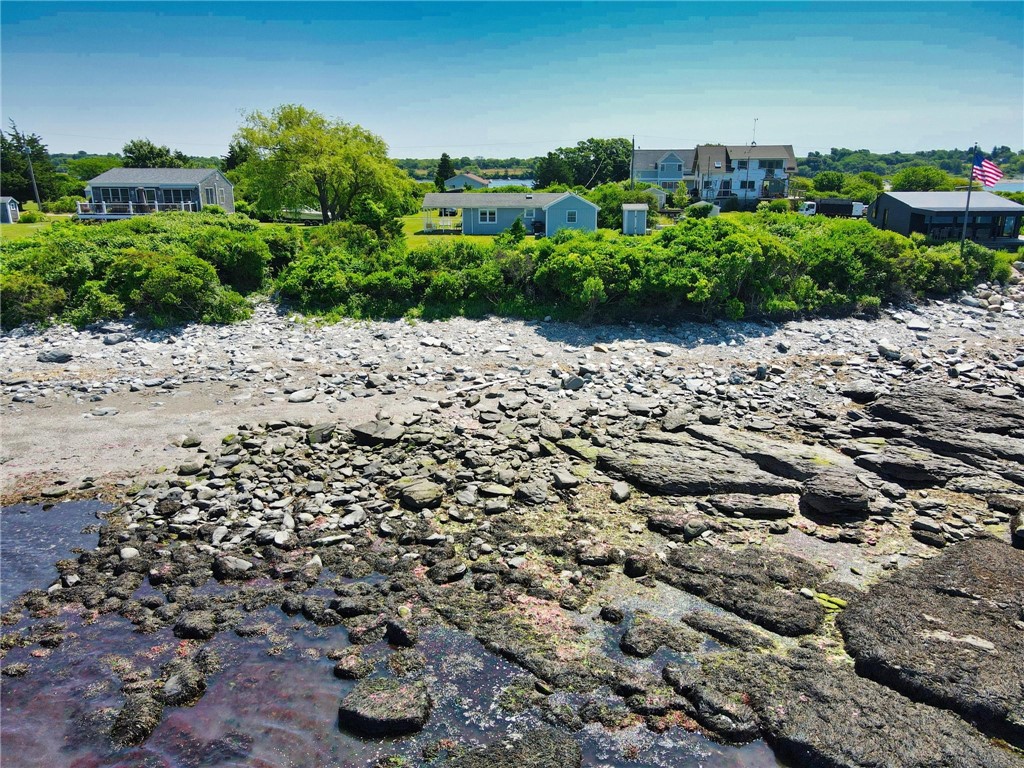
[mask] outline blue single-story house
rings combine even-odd
[[[0,196],[0,223],[8,224],[17,222],[20,216],[19,205],[18,201],[12,197],[8,196]]]
[[[462,233],[469,235],[496,235],[508,230],[518,217],[530,233],[552,235],[563,228],[591,232],[596,231],[599,206],[572,192],[553,193],[427,193],[422,208],[426,212],[425,229],[432,229],[432,212],[436,210],[462,209]]]
[[[221,207],[228,213],[234,213],[233,185],[219,170],[211,168],[197,169],[169,168],[113,168],[90,180],[86,186],[87,202],[78,204],[78,217],[84,219],[117,219],[163,211],[198,211],[205,207],[215,205]]]
[[[464,189],[475,189],[489,187],[490,181],[472,173],[460,173],[444,181],[445,190],[455,190],[460,191]]]

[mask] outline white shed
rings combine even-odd
[[[628,235],[645,235],[647,232],[647,223],[648,205],[645,203],[626,203],[622,205],[623,227],[623,234]]]

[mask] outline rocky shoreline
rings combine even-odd
[[[269,605],[347,638],[333,658],[336,677],[360,681],[339,703],[339,726],[373,738],[416,731],[434,715],[416,644],[434,626],[454,626],[532,676],[513,699],[546,719],[514,745],[450,751],[447,765],[522,764],[523,748],[543,767],[582,764],[573,734],[589,722],[611,729],[638,722],[657,732],[680,725],[730,744],[762,738],[795,766],[1013,766],[1024,757],[1024,325],[1019,281],[946,302],[903,308],[878,318],[611,329],[494,320],[321,326],[301,324],[266,305],[241,326],[148,332],[126,325],[87,331],[16,332],[0,338],[4,420],[4,498],[62,499],[103,489],[120,500],[95,549],[58,563],[59,581],[19,597],[4,616],[3,653],[67,643],[59,613],[120,614],[142,633],[173,632],[189,651],[146,674],[125,668],[121,680],[124,705],[107,723],[114,743],[141,744],[169,709],[196,703],[223,664],[205,645],[221,632],[251,638],[262,631],[251,615]],[[389,676],[370,675],[364,649],[385,641],[399,658]],[[649,658],[663,648],[685,661],[642,673],[622,659]],[[7,677],[34,674],[31,661],[3,665]],[[611,631],[623,656],[611,655],[599,639]],[[563,691],[576,695],[572,708],[552,704]]]

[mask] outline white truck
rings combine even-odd
[[[834,198],[821,198],[823,199],[805,201],[801,206],[798,212],[806,216],[821,215],[831,217],[861,218],[867,215],[867,204],[846,199]]]

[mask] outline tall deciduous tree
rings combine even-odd
[[[188,165],[190,158],[178,150],[172,151],[168,146],[157,146],[146,137],[129,141],[122,147],[123,165],[128,168],[182,168]]]
[[[915,191],[952,190],[954,186],[954,179],[949,173],[938,168],[926,166],[914,166],[902,170],[893,175],[891,187],[893,191]]]
[[[448,154],[444,152],[440,159],[434,181],[436,187],[439,192],[445,192],[445,187],[444,182],[455,175],[455,168]]]
[[[412,181],[387,157],[387,146],[381,138],[357,125],[330,119],[301,105],[285,104],[277,107],[267,114],[256,111],[248,115],[236,137],[252,148],[254,156],[242,166],[241,171],[256,209],[274,215],[308,206],[320,209],[323,222],[369,219],[368,225],[378,228],[393,224],[397,217],[412,210]]]
[[[591,187],[611,182],[628,180],[632,149],[630,141],[624,138],[603,139],[599,138],[589,138],[570,148],[559,148],[558,153],[569,163],[573,173],[573,184]]]
[[[819,192],[840,192],[845,182],[845,174],[839,171],[821,171],[814,177],[813,182],[815,190]]]

